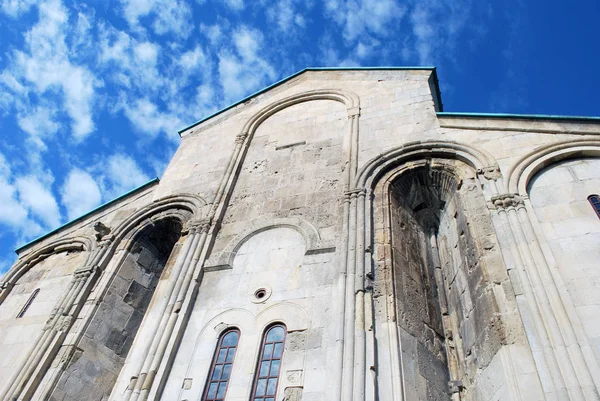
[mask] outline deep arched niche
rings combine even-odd
[[[500,309],[515,310],[514,298],[506,273],[482,190],[474,170],[459,160],[431,159],[409,162],[401,166],[382,179],[375,190],[374,209],[375,225],[374,229],[376,266],[374,286],[375,318],[384,307],[378,293],[386,294],[393,310],[388,312],[388,321],[394,321],[399,335],[398,345],[401,353],[402,384],[408,400],[455,400],[452,394],[476,394],[478,372],[485,369],[503,344],[507,344],[505,327],[501,319]],[[513,301],[508,307],[499,308],[494,293],[494,286],[499,286],[496,291],[507,292],[506,298]]]
[[[100,303],[85,332],[72,359],[62,375],[51,397],[58,398],[65,394],[77,398],[84,393],[86,399],[102,400],[108,398],[115,383],[154,294],[156,287],[169,277],[169,273],[177,258],[182,242],[185,237],[181,237],[182,224],[177,218],[167,217],[145,227],[133,238],[125,256]]]

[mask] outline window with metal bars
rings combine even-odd
[[[17,318],[22,318],[38,294],[40,290],[41,289],[37,288],[33,292],[29,298],[16,317]]]
[[[600,196],[596,195],[590,195],[588,198],[588,200],[599,218],[600,218]]]
[[[286,327],[280,323],[272,326],[265,332],[262,343],[254,380],[252,394],[250,401],[275,401],[280,370],[283,353],[286,334]]]
[[[202,401],[223,401],[225,397],[239,340],[240,334],[239,330],[235,329],[231,329],[223,333],[220,338],[213,359]]]

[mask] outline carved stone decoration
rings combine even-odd
[[[235,143],[238,144],[243,144],[246,139],[248,135],[247,133],[243,133],[238,135],[237,135],[235,139]]]
[[[496,209],[500,210],[502,209],[515,208],[519,206],[524,206],[524,199],[521,195],[517,194],[504,194],[498,196],[492,197],[491,200],[494,205]]]
[[[483,175],[487,180],[494,181],[502,177],[502,174],[498,165],[491,165],[493,166],[488,166],[481,168],[477,170],[477,173]]]
[[[101,222],[96,222],[93,227],[96,232],[96,240],[100,242],[101,240],[111,232],[111,229],[105,225]]]
[[[211,225],[211,219],[190,219],[186,224],[183,230],[184,233],[196,234],[197,233],[208,233]]]

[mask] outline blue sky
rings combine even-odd
[[[482,2],[467,0],[304,0],[105,0],[86,3],[63,0],[0,0],[0,274],[10,267],[15,259],[14,248],[161,174],[180,141],[176,131],[249,94],[309,66],[437,66],[445,111],[588,115],[598,115],[600,80],[595,72],[600,70],[600,23],[600,3],[596,0],[567,1],[513,0]]]

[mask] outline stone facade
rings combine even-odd
[[[600,220],[587,197],[600,192],[600,123],[598,119],[454,114],[442,112],[435,69],[308,69],[181,131],[182,143],[160,181],[154,181],[17,250],[20,258],[0,282],[0,400],[205,400],[222,390],[227,401],[255,400],[254,394],[277,392],[259,401],[381,400],[489,401],[520,400],[600,400]],[[271,344],[266,334],[274,325],[285,328],[283,337]],[[224,333],[240,333],[236,344],[224,345]]]

